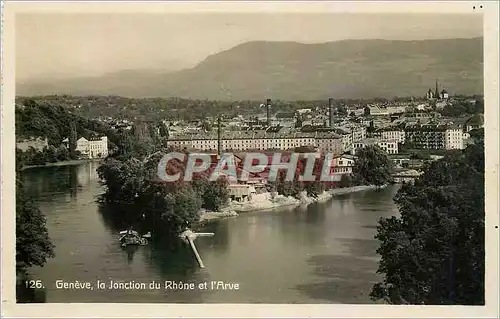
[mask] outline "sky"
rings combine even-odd
[[[249,41],[293,41],[305,43],[318,43],[348,39],[363,39],[414,40],[444,38],[466,38],[483,36],[482,16],[473,14],[448,15],[444,14],[361,14],[317,13],[299,14],[295,13],[271,14],[244,13],[148,14],[37,14],[16,14],[16,78],[24,80],[52,77],[57,78],[101,75],[122,70],[145,69],[161,71],[191,67],[202,61],[208,56]]]

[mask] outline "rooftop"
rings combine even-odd
[[[240,139],[294,139],[307,138],[330,139],[341,139],[339,135],[332,132],[308,132],[286,131],[274,133],[261,130],[254,130],[250,131],[226,131],[222,132],[221,137],[222,140]],[[186,135],[188,134],[181,135],[177,135],[169,140],[217,140],[217,132],[207,132],[202,134]]]
[[[467,120],[466,125],[479,126],[483,126],[484,124],[484,116],[481,114],[475,114]]]

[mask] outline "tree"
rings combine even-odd
[[[227,203],[229,198],[228,183],[227,179],[225,177],[221,177],[214,181],[209,181],[207,176],[202,176],[192,181],[192,185],[194,190],[201,196],[202,202],[202,207],[208,210],[213,211],[218,211],[223,205]]]
[[[158,125],[159,129],[159,133],[160,137],[167,138],[169,137],[169,130],[168,128],[163,121],[160,121]]]
[[[54,258],[54,246],[51,241],[46,226],[46,219],[32,198],[27,195],[24,189],[21,172],[23,162],[16,162],[16,277],[17,281],[16,290],[16,300],[19,302],[27,302],[36,301],[37,297],[35,291],[25,286],[24,283],[29,277],[27,273],[28,268],[34,266],[43,267],[48,258]]]
[[[35,266],[43,266],[48,258],[54,257],[53,245],[50,240],[46,226],[46,219],[34,201],[25,193],[21,179],[22,177],[18,174],[16,182],[16,269],[21,270],[25,270],[30,267]]]
[[[202,206],[215,211],[228,201],[227,179],[221,178],[216,181],[209,181],[208,174],[199,174],[190,182],[182,181],[187,161],[170,160],[165,168],[168,175],[174,175],[180,172],[180,179],[172,182],[167,182],[159,179],[157,173],[159,161],[165,155],[161,151],[147,156],[143,160],[131,156],[127,159],[108,158],[98,170],[101,183],[107,187],[106,192],[102,195],[101,200],[120,206],[120,213],[116,217],[123,223],[130,225],[141,225],[154,232],[175,235],[188,224],[199,220],[199,211]]]
[[[352,186],[353,184],[352,178],[350,174],[343,174],[341,177],[339,184],[340,187],[343,188],[347,188]]]
[[[199,215],[202,202],[201,198],[191,186],[187,186],[174,193],[169,193],[165,198],[165,210],[163,214],[161,214],[161,219],[169,225],[169,229],[175,233],[182,231],[185,226],[198,221],[200,216]]]
[[[53,163],[58,161],[57,154],[57,150],[54,146],[50,145],[48,147],[43,150],[45,161],[49,163]]]
[[[212,127],[208,121],[203,121],[202,124],[202,129],[206,132],[212,131]]]
[[[353,168],[353,174],[358,183],[362,185],[373,185],[380,186],[389,183],[391,179],[391,175],[392,163],[385,152],[385,151],[377,146],[370,146],[358,149],[356,153],[357,159]]]
[[[371,114],[371,110],[370,107],[366,106],[364,109],[364,116],[369,116]]]
[[[401,216],[388,218],[380,220],[375,238],[381,242],[377,251],[381,256],[378,272],[384,275],[383,281],[374,285],[370,296],[375,299],[383,299],[392,304],[445,304],[484,305],[484,217],[484,147],[482,143],[469,146],[465,151],[451,153],[440,160],[430,164],[423,175],[412,184],[403,185],[395,197]]]
[[[345,105],[341,105],[339,106],[338,106],[337,110],[337,114],[340,116],[347,116],[348,114],[347,109]]]
[[[295,122],[295,128],[301,128],[302,126],[303,121],[301,117],[302,116],[297,116]]]
[[[57,161],[65,161],[69,159],[69,151],[64,145],[61,145],[57,148],[56,153],[56,157]]]
[[[327,186],[327,181],[322,181],[321,178],[324,160],[325,160],[324,156],[315,159],[314,164],[312,175],[314,176],[314,181],[307,181],[303,183],[308,196],[316,198],[326,190]],[[304,159],[303,165],[305,171],[306,162]]]
[[[302,175],[305,169],[305,162],[302,158],[297,161],[297,164],[293,180],[287,180],[287,176],[288,172],[284,170],[278,170],[278,172],[275,184],[275,188],[277,193],[284,196],[291,196],[296,198],[300,198],[300,194],[304,189],[304,183],[299,180],[299,176]]]
[[[471,138],[476,141],[480,141],[480,140],[484,139],[484,128],[480,128],[478,129],[474,129],[469,132]]]
[[[409,159],[422,160],[426,160],[430,158],[430,155],[421,151],[412,151],[409,157]]]
[[[71,159],[76,159],[79,157],[76,155],[77,139],[77,135],[76,124],[73,120],[70,124],[69,141],[69,154]]]

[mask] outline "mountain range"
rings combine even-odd
[[[86,77],[61,80],[32,81],[18,82],[16,94],[24,96],[59,94],[84,95],[116,95],[128,97],[174,97],[217,100],[261,100],[265,98],[288,100],[305,100],[333,98],[363,98],[405,96],[423,96],[429,88],[434,89],[436,81],[451,94],[483,94],[483,38],[408,41],[384,40],[346,40],[316,44],[306,44],[294,42],[270,42],[260,41],[248,42],[210,56],[192,68],[174,71],[127,70],[122,72],[106,74],[99,77]]]

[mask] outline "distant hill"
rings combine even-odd
[[[452,94],[483,94],[483,38],[410,41],[372,40],[347,40],[318,44],[305,44],[293,42],[249,42],[210,56],[193,68],[174,72],[157,72],[131,71],[94,78],[83,78],[47,83],[18,83],[17,95],[71,94],[76,95],[117,95],[131,97],[175,97],[221,100],[261,100],[267,96],[274,99],[293,100],[324,99],[328,97],[341,98],[360,98],[406,96],[423,96],[430,87],[434,89],[437,78],[441,86]]]

